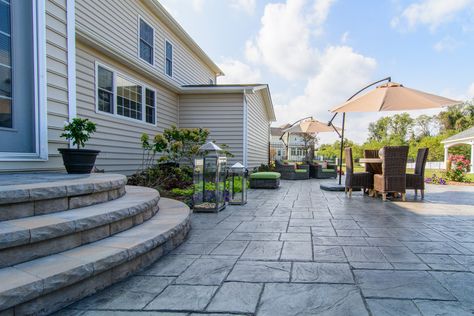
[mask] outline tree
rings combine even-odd
[[[408,133],[412,130],[414,121],[409,115],[408,113],[403,113],[401,114],[397,114],[389,118],[389,134],[390,138],[401,144],[404,144],[408,138]]]
[[[452,106],[438,114],[438,119],[440,123],[442,132],[448,132],[453,130],[457,132],[460,132],[474,125],[474,105],[473,100],[460,105]]]
[[[383,117],[374,122],[370,123],[368,128],[369,134],[369,139],[372,140],[380,142],[381,141],[388,138],[388,130],[390,123],[390,117]]]
[[[315,134],[309,134],[305,133],[300,135],[302,141],[303,141],[305,153],[306,153],[306,160],[311,162],[314,158],[315,145],[317,144],[318,140],[317,135]]]
[[[417,131],[417,138],[421,138],[432,135],[432,127],[434,120],[435,122],[435,117],[426,115],[419,115],[415,120],[415,127]]]

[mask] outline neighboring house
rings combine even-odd
[[[142,133],[156,134],[173,125],[184,128],[201,127],[210,129],[210,139],[230,146],[230,151],[236,156],[229,162],[240,161],[251,167],[267,162],[271,123],[275,117],[268,84],[216,85],[216,78],[224,74],[219,68],[190,37],[157,0],[128,1],[124,0],[75,0],[14,1],[0,0],[0,17],[8,19],[0,22],[0,41],[3,51],[0,57],[0,172],[64,170],[58,148],[67,147],[68,143],[60,137],[64,122],[76,117],[88,118],[97,123],[97,130],[86,147],[101,150],[96,166],[108,172],[131,174],[139,167],[142,155],[139,139]]]
[[[271,139],[270,141],[271,151],[273,155],[272,160],[280,160],[285,159],[293,161],[301,161],[306,158],[306,154],[304,142],[300,136],[296,134],[286,134],[281,138],[284,133],[284,130],[290,127],[290,124],[285,124],[278,127],[271,127]],[[289,144],[288,149],[288,155],[286,144]]]

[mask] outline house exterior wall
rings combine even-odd
[[[252,94],[246,94],[247,114],[247,167],[251,169],[258,166],[263,163],[264,164],[268,164],[270,133],[270,123],[269,116],[266,110],[262,94],[262,89]]]
[[[63,170],[62,160],[57,150],[59,147],[67,147],[68,143],[59,137],[62,132],[64,121],[68,120],[68,70],[67,29],[67,9],[66,0],[47,0],[45,3],[45,22],[46,78],[48,143],[48,154],[49,156],[47,161],[2,161],[0,164],[0,171],[16,172],[54,170]]]
[[[201,94],[181,95],[179,99],[179,127],[184,128],[196,128],[200,127],[210,129],[210,135],[209,139],[214,141],[218,144],[224,143],[229,146],[229,151],[235,156],[227,161],[229,165],[238,161],[243,162],[243,146],[244,140],[243,125],[244,119],[243,96],[240,92],[235,94]]]
[[[270,141],[271,147],[274,151],[273,160],[278,160],[287,159],[293,161],[303,161],[306,157],[304,149],[305,147],[304,143],[301,137],[292,133],[289,138],[289,155],[287,158],[287,152],[285,144],[280,138],[281,135],[271,135]],[[287,141],[285,135],[285,142]]]
[[[148,133],[151,137],[158,133],[162,133],[164,129],[172,125],[178,125],[178,95],[137,72],[133,71],[107,55],[103,54],[84,44],[77,42],[76,49],[77,115],[81,117],[93,120],[97,125],[97,130],[85,148],[101,150],[96,163],[97,169],[103,169],[108,172],[114,172],[126,174],[132,174],[141,166],[142,153],[140,139],[141,133]],[[139,82],[156,91],[156,126],[140,121],[96,111],[96,96],[95,75],[96,63],[105,66],[126,77]]]
[[[144,68],[152,71],[163,80],[177,86],[192,84],[208,84],[211,78],[215,83],[215,73],[201,60],[161,21],[143,4],[153,5],[150,1],[108,0],[76,0],[76,29],[104,44],[109,45],[128,59],[139,64]],[[154,65],[151,65],[139,57],[139,17],[154,28]],[[169,41],[173,46],[173,78],[165,74],[165,41]]]

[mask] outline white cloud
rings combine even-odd
[[[402,11],[401,16],[393,18],[390,25],[395,28],[402,28],[412,29],[419,25],[424,25],[429,27],[433,32],[440,24],[450,22],[457,14],[474,5],[474,0],[423,0],[419,2],[411,4]]]
[[[238,10],[243,11],[250,15],[251,15],[255,12],[256,4],[256,0],[230,0],[230,6],[235,9]]]
[[[346,44],[347,43],[349,39],[349,34],[350,34],[347,30],[346,33],[345,31],[341,37],[341,40],[340,40],[342,44]]]
[[[311,46],[311,42],[312,36],[322,33],[322,25],[325,21],[328,15],[330,7],[334,0],[287,0],[286,3],[271,3],[266,5],[263,16],[261,20],[261,28],[256,38],[246,43],[246,56],[248,60],[255,63],[259,62],[264,64],[273,72],[289,80],[297,79],[310,74],[314,73],[317,62],[317,50]]]
[[[469,87],[467,93],[467,97],[473,99],[474,99],[474,81]]]
[[[227,75],[218,77],[218,84],[238,84],[245,83],[243,84],[259,83],[261,79],[261,75],[260,71],[256,68],[248,65],[237,60],[231,59],[226,59],[218,65],[223,71]]]
[[[202,12],[204,5],[204,0],[192,0],[192,5],[194,10],[198,12]]]
[[[442,52],[447,51],[451,52],[461,45],[462,44],[455,39],[450,36],[446,36],[436,43],[433,47],[437,52]]]
[[[288,105],[275,105],[278,124],[295,121],[305,116],[312,115],[317,119],[324,121],[332,116],[327,112],[332,108],[343,102],[356,91],[370,82],[377,65],[376,60],[362,55],[353,51],[352,47],[344,46],[333,46],[326,49],[319,60],[320,66],[320,71],[309,79],[305,88],[304,94],[294,98]],[[359,128],[361,124],[351,125],[355,134],[366,133],[367,127]]]

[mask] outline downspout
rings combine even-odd
[[[244,91],[243,98],[243,164],[247,169],[248,167],[248,110],[247,97],[247,93],[248,92]]]
[[[76,47],[75,24],[75,0],[67,0],[67,8],[66,6],[67,14],[67,57],[68,93],[68,118],[70,123],[77,115],[76,100]],[[72,140],[69,145],[72,147]]]

